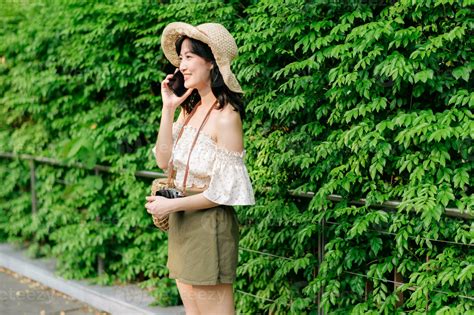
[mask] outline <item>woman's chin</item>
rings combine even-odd
[[[195,87],[193,85],[188,83],[188,82],[185,81],[184,83],[184,87],[187,89],[191,89],[189,88],[193,89]]]

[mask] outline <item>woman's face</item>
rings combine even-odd
[[[184,77],[184,84],[186,88],[194,88],[199,90],[210,86],[210,71],[212,68],[212,64],[196,54],[192,53],[192,48],[191,41],[186,38],[183,42],[181,48],[181,52],[179,56],[180,60],[180,64],[179,69],[183,73]]]

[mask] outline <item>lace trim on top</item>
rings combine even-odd
[[[213,138],[205,133],[201,132],[194,148],[192,152],[189,164],[189,171],[186,186],[188,188],[208,188],[204,192],[204,196],[215,203],[230,205],[247,205],[255,203],[252,186],[243,159],[245,157],[246,151],[239,152],[231,151],[223,147],[219,147]],[[180,139],[176,145],[177,136],[183,124],[176,121],[173,125],[173,143],[174,149],[170,158],[176,171],[175,186],[181,190],[190,148],[197,131],[195,127],[187,125]]]

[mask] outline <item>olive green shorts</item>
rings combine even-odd
[[[169,219],[168,244],[168,260],[169,278],[177,279],[186,284],[199,285],[214,285],[224,283],[234,283],[236,276],[236,270],[238,258],[238,251],[239,233],[237,216],[232,206],[219,205],[208,209],[193,211],[181,211],[170,214]]]

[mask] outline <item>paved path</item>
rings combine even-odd
[[[30,279],[24,277],[4,268],[0,268],[0,315],[28,315],[32,314],[43,315],[83,315],[87,314],[102,315],[109,314],[97,310],[64,294],[44,286]]]
[[[127,284],[108,286],[102,286],[97,284],[93,284],[87,279],[79,280],[65,279],[56,274],[56,260],[51,258],[44,258],[33,259],[28,257],[26,249],[4,243],[0,243],[0,267],[9,270],[38,282],[47,287],[55,290],[86,304],[114,315],[184,315],[184,306],[161,307],[157,306],[151,306],[155,300],[150,294],[148,290],[142,289],[136,284]],[[8,289],[2,289],[1,285],[4,281],[0,277],[0,305],[3,299],[17,301],[16,292]],[[39,295],[35,298],[34,293],[31,293],[30,299],[27,295],[22,304],[28,304],[27,299],[35,300],[41,302]],[[5,302],[0,308],[0,315],[8,314],[1,307],[7,308]],[[40,310],[27,314],[41,314]],[[41,305],[48,305],[44,301]],[[20,311],[19,313],[14,314],[26,314]],[[58,311],[54,308],[52,311]]]

